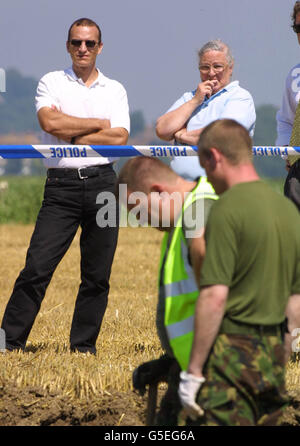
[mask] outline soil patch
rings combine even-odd
[[[141,426],[145,425],[146,413],[146,397],[142,397],[134,392],[123,393],[119,392],[106,394],[88,401],[72,400],[67,397],[37,389],[21,389],[8,385],[0,387],[0,426],[114,426]]]
[[[137,393],[132,391],[128,392],[119,392],[103,394],[97,398],[90,399],[89,401],[79,400],[74,401],[68,397],[38,389],[20,389],[8,384],[0,387],[0,426],[145,426],[147,402],[147,394],[142,397]],[[300,426],[300,392],[293,396],[292,403],[285,413],[283,421],[283,426]]]

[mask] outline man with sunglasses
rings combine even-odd
[[[199,68],[201,81],[195,90],[183,94],[171,107],[168,111],[157,120],[156,131],[160,138],[168,141],[175,139],[176,144],[197,145],[201,133],[206,126],[217,119],[227,118],[236,120],[248,130],[253,137],[256,117],[254,103],[252,97],[248,91],[240,87],[238,81],[231,81],[234,64],[234,60],[229,47],[218,39],[207,42],[198,52],[199,60]],[[206,174],[194,157],[183,158],[175,157],[171,162],[171,166],[177,174],[189,180],[193,180]]]
[[[68,249],[80,225],[81,228],[80,242],[81,258],[81,282],[76,301],[70,336],[71,351],[96,354],[96,342],[107,305],[110,272],[118,237],[118,223],[113,227],[99,227],[95,218],[101,206],[96,198],[100,192],[115,192],[116,175],[112,166],[115,158],[90,157],[56,158],[45,159],[45,164],[48,169],[44,198],[27,254],[25,267],[20,273],[4,314],[2,326],[6,334],[6,350],[24,349],[31,329],[52,276],[58,264]],[[36,100],[37,115],[43,132],[43,143],[52,145],[122,145],[127,143],[130,128],[128,104],[126,91],[120,83],[105,76],[96,67],[96,58],[102,52],[101,30],[95,22],[89,19],[84,18],[75,21],[70,27],[66,46],[72,60],[72,67],[62,71],[56,71],[46,74],[38,84]]]
[[[286,79],[281,108],[277,113],[277,137],[276,144],[279,146],[300,145],[300,140],[291,140],[291,139],[296,112],[300,97],[300,63],[291,69]],[[300,161],[298,156],[289,156],[286,162],[286,166],[288,173],[284,187],[284,194],[294,202],[300,211]],[[297,36],[298,42],[300,45],[300,1],[296,1],[294,5],[293,11],[291,16],[292,20],[292,27]]]

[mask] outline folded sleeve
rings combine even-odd
[[[173,105],[165,112],[167,113],[172,111],[175,110],[188,101],[193,98],[193,92],[185,92],[180,98],[173,103]]]
[[[38,84],[36,94],[35,100],[36,112],[38,112],[41,108],[46,107],[50,107],[53,105],[59,109],[59,103],[58,98],[57,98],[53,88],[53,82],[51,78],[51,73],[48,74],[42,77]]]
[[[111,107],[110,118],[111,128],[119,127],[124,128],[130,133],[130,124],[129,107],[127,95],[125,88],[119,83],[117,81],[115,84],[115,93],[111,100]]]
[[[232,119],[236,121],[245,127],[249,132],[251,137],[253,136],[255,127],[256,117],[255,107],[253,99],[249,92],[241,88],[238,92],[233,95],[231,95],[224,105],[224,107],[220,115],[219,119]]]

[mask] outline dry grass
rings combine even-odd
[[[113,390],[126,391],[131,388],[131,377],[133,369],[142,362],[158,357],[161,353],[160,344],[156,334],[155,319],[157,296],[157,275],[161,235],[158,231],[144,228],[138,229],[121,228],[119,238],[119,242],[114,261],[111,279],[111,288],[108,306],[97,343],[97,355],[70,354],[69,349],[69,334],[75,299],[79,283],[79,238],[77,234],[68,252],[57,269],[48,290],[30,335],[25,353],[8,353],[0,356],[0,383],[10,381],[20,387],[39,387],[75,398],[86,398]],[[16,278],[23,265],[33,226],[2,225],[0,229],[0,247],[2,255],[0,270],[0,311],[1,319]]]
[[[20,388],[37,387],[64,395],[74,399],[85,399],[112,391],[128,391],[131,387],[131,377],[133,369],[142,362],[157,357],[161,354],[160,344],[156,334],[155,319],[157,296],[157,274],[161,240],[162,234],[153,229],[143,229],[121,228],[111,279],[111,289],[108,307],[97,343],[97,355],[70,354],[69,349],[69,333],[75,297],[79,283],[79,258],[78,233],[68,252],[56,271],[29,338],[27,351],[23,353],[8,353],[0,356],[0,384],[9,382]],[[0,268],[0,318],[2,316],[16,278],[23,265],[33,226],[1,225],[0,230],[1,263]],[[287,369],[287,387],[292,393],[298,389],[300,384],[300,372],[299,363],[290,362]]]

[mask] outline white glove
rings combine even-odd
[[[203,409],[196,403],[196,397],[199,390],[201,386],[205,381],[205,377],[197,377],[184,371],[180,372],[180,379],[181,379],[178,392],[180,400],[185,412],[191,419],[195,421],[198,417],[203,415],[204,413]]]

